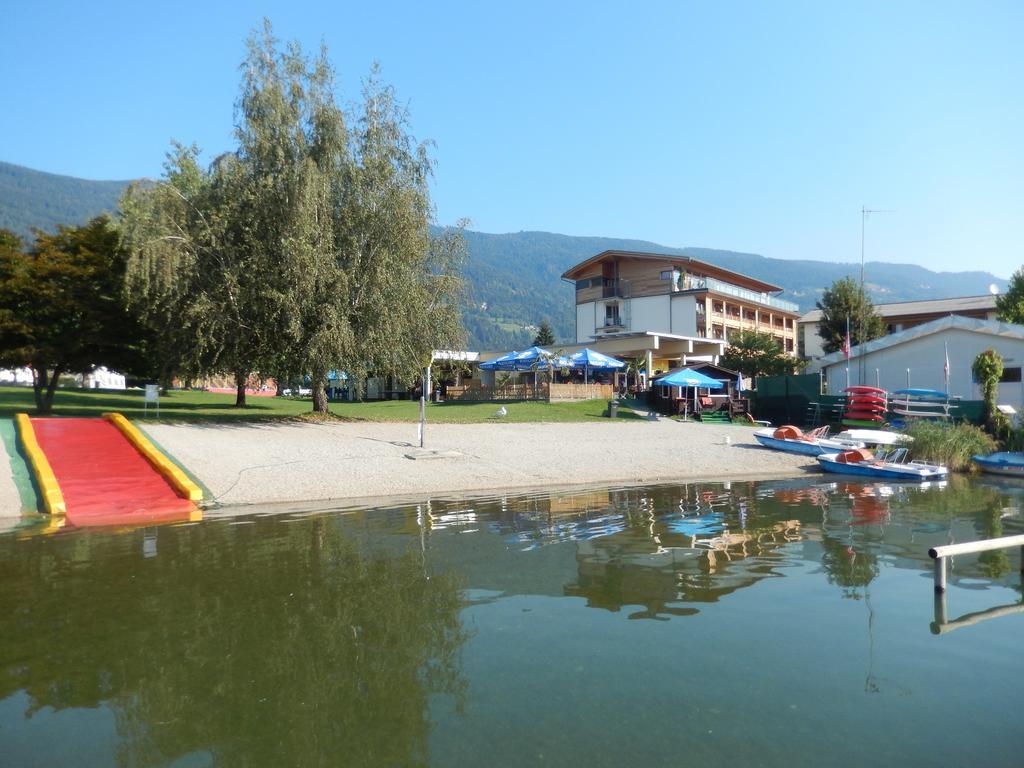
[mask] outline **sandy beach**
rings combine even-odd
[[[198,425],[147,425],[145,431],[208,488],[215,503],[227,505],[351,499],[575,484],[798,476],[814,463],[807,458],[760,449],[747,428],[663,421],[551,424],[505,424],[427,425],[425,450],[418,447],[416,424],[393,423]]]

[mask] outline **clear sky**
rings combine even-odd
[[[468,216],[474,229],[490,232],[534,230],[647,239],[667,245],[716,247],[787,258],[857,261],[860,256],[860,206],[896,210],[868,220],[867,258],[916,263],[940,270],[986,269],[1005,277],[1024,262],[1024,2],[595,2],[258,2],[65,2],[1,0],[0,91],[5,107],[0,124],[0,160],[96,180],[157,176],[170,139],[199,144],[210,157],[229,147],[245,37],[267,15],[280,38],[297,40],[310,51],[325,41],[338,74],[342,100],[352,99],[374,59],[410,109],[416,137],[436,141],[434,197],[440,224]]]

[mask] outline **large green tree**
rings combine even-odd
[[[1000,321],[1016,324],[1024,324],[1024,266],[1014,272],[1010,280],[1006,291],[996,298],[996,307]]]
[[[19,239],[9,232],[0,229],[0,365],[31,368],[37,412],[49,413],[61,374],[87,372],[100,365],[137,373],[145,367],[143,331],[124,303],[123,286],[127,258],[117,230],[106,216],[99,216],[81,227],[60,227],[56,235],[39,232],[30,250],[23,250]]]
[[[824,313],[817,332],[823,341],[823,348],[827,354],[841,350],[849,327],[851,347],[885,335],[885,323],[876,313],[873,304],[853,278],[848,276],[835,281],[815,305]]]
[[[134,254],[128,282],[147,319],[158,328],[176,325],[167,338],[166,354],[183,370],[195,373],[227,372],[236,374],[239,404],[244,404],[244,384],[252,372],[303,372],[311,376],[314,411],[326,411],[326,380],[329,369],[343,368],[357,384],[370,375],[393,375],[410,384],[429,362],[433,348],[457,346],[462,338],[459,311],[464,244],[460,228],[431,237],[432,208],[428,186],[432,166],[425,146],[412,141],[407,114],[373,73],[365,84],[361,104],[348,115],[334,101],[334,75],[324,49],[312,60],[295,44],[282,48],[266,22],[262,33],[250,37],[238,104],[237,149],[206,170],[199,167],[196,149],[179,147],[169,160],[164,180],[155,186],[134,186],[123,201],[126,236]]]
[[[719,360],[722,366],[742,373],[746,377],[768,376],[797,373],[805,364],[803,361],[785,352],[780,342],[770,334],[753,330],[743,330],[729,335],[729,345]]]

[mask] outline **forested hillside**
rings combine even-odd
[[[466,271],[470,301],[464,314],[470,349],[507,349],[527,346],[540,320],[549,319],[558,339],[571,339],[574,329],[573,288],[559,277],[569,267],[607,248],[688,255],[786,287],[783,297],[798,303],[803,310],[813,308],[823,289],[839,278],[849,274],[859,276],[859,264],[825,261],[773,259],[754,254],[703,248],[672,248],[645,241],[599,237],[578,237],[542,232],[491,234],[469,231],[466,235],[470,256]],[[80,224],[102,211],[113,211],[126,181],[91,181],[51,174],[0,162],[0,228],[11,229],[30,241],[33,226],[50,231],[58,224]],[[915,265],[869,262],[866,267],[868,292],[876,303],[984,294],[993,282],[1003,289],[1005,282],[986,272],[935,272]]]
[[[11,229],[27,241],[31,241],[33,227],[52,232],[58,224],[81,224],[101,212],[114,210],[121,192],[129,181],[93,181],[46,173],[0,161],[0,228]]]

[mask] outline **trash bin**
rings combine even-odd
[[[609,400],[608,413],[609,418],[617,418],[618,414],[619,404],[618,400]]]

